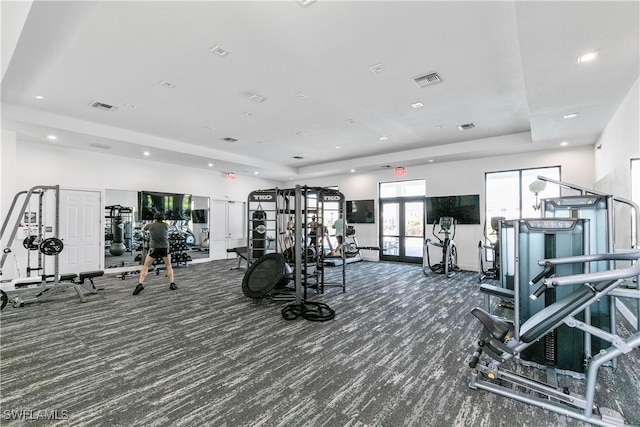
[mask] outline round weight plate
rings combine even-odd
[[[242,290],[245,295],[251,298],[259,298],[267,294],[274,289],[279,282],[283,279],[285,272],[285,260],[282,254],[276,253],[271,253],[261,257],[253,263],[245,273],[242,284]]]
[[[64,246],[62,241],[57,238],[47,238],[42,241],[39,248],[41,253],[48,255],[56,255],[62,252]]]
[[[24,239],[23,242],[23,246],[25,249],[32,250],[38,250],[39,247],[37,243],[35,243],[37,236],[33,235],[34,236],[29,236]]]

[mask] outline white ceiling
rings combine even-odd
[[[200,168],[279,180],[420,164],[560,148],[562,140],[573,146],[593,144],[639,75],[639,3],[635,1],[466,1],[316,1],[305,7],[295,0],[276,1],[116,2],[97,1],[33,2],[2,79],[2,128],[17,131],[21,139],[137,158],[150,151],[145,159]],[[436,71],[442,82],[420,89],[413,78]],[[3,22],[19,17],[9,1],[2,1]],[[597,49],[601,55],[593,62],[577,64],[578,55]],[[117,107],[116,111],[101,111],[89,106],[96,101]],[[3,49],[11,36],[9,25],[2,25]],[[210,51],[217,45],[230,53],[223,57]],[[457,126],[473,122],[478,127],[461,132]],[[380,64],[385,69],[375,74],[370,67]],[[578,112],[578,118],[564,119],[564,114]],[[164,81],[176,85],[171,89],[159,84]],[[254,94],[265,99],[254,103]],[[419,101],[424,107],[411,108]]]

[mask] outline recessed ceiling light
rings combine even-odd
[[[150,152],[146,151],[142,153],[144,154],[142,155],[146,156],[150,156]]]
[[[381,141],[385,141],[389,139],[388,137],[384,136],[383,136],[378,139]]]
[[[335,149],[340,149],[343,147],[341,145],[337,145],[336,144]]]
[[[594,52],[589,52],[579,56],[577,62],[580,63],[587,62],[591,61],[595,59],[599,56],[599,51],[592,51]]]
[[[259,171],[254,171],[254,174],[257,175],[259,174]]]
[[[300,131],[299,133],[298,131],[296,135],[300,136],[304,136],[308,135],[304,132]]]
[[[124,106],[134,109],[138,108],[136,107],[138,106],[129,103],[125,103]]]
[[[575,112],[573,113],[569,113],[564,115],[564,119],[568,119],[578,117],[579,115],[579,113]]]
[[[420,108],[424,106],[424,104],[420,102],[415,102],[417,103],[413,103],[410,105],[414,108]]]
[[[562,141],[560,144],[560,146],[566,146],[570,144],[566,141]]]
[[[431,163],[435,161],[433,159],[429,159],[428,162]]]
[[[174,88],[175,86],[176,85],[167,81],[164,80],[159,83],[159,84],[164,87],[169,88]]]
[[[54,135],[49,135],[46,137],[50,140],[55,140],[58,138]]]
[[[295,96],[301,99],[309,98],[308,97],[309,95],[303,92],[299,92],[295,94]]]
[[[209,163],[208,165],[209,167],[213,167],[215,165],[213,163]]]
[[[39,100],[45,99],[44,98],[44,97],[39,95],[35,96],[35,98]]]
[[[210,49],[211,52],[216,54],[222,57],[228,56],[230,52],[226,50],[218,45],[217,45]]]
[[[351,169],[350,171],[351,173],[355,173],[355,169]]]

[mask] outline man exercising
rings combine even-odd
[[[154,220],[142,227],[141,232],[149,231],[150,240],[149,245],[149,250],[145,258],[144,264],[140,272],[138,283],[132,295],[137,295],[144,289],[143,284],[148,272],[149,268],[156,259],[163,259],[170,284],[170,290],[176,290],[177,288],[173,276],[173,269],[171,263],[171,259],[169,251],[169,243],[168,236],[169,228],[167,224],[163,222],[166,218],[162,212],[156,212],[154,215]]]

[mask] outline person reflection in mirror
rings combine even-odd
[[[141,232],[149,231],[149,250],[145,258],[144,264],[140,272],[137,286],[133,292],[133,295],[138,295],[144,288],[143,284],[147,275],[149,269],[155,260],[163,260],[166,270],[168,279],[170,283],[170,290],[174,290],[178,289],[174,281],[174,275],[171,263],[170,248],[168,236],[169,232],[169,226],[164,222],[165,218],[163,212],[155,212],[153,221],[143,226]]]

